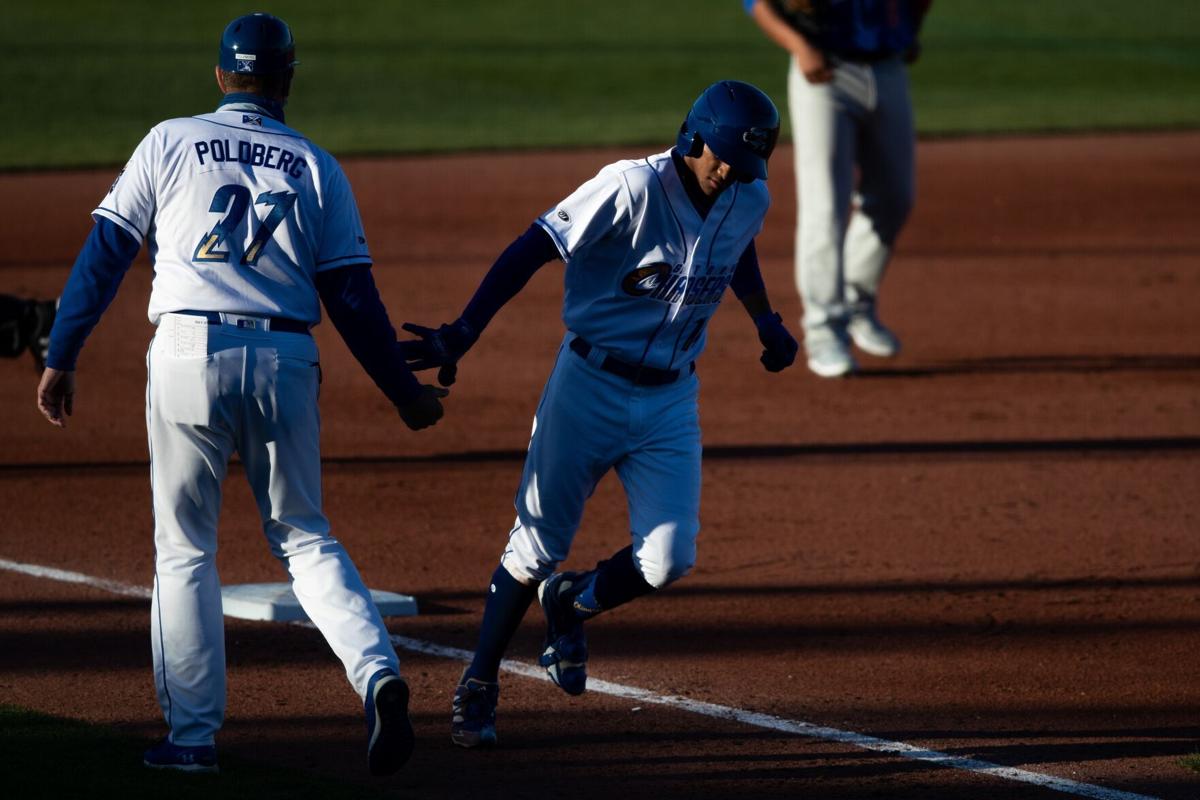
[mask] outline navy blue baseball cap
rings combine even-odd
[[[221,38],[218,63],[220,68],[228,72],[259,75],[265,75],[283,72],[298,64],[294,56],[294,40],[289,27],[284,21],[270,14],[256,12],[238,17],[227,25]]]

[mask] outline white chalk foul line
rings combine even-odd
[[[643,703],[660,705],[708,717],[809,738],[851,745],[865,750],[890,754],[910,759],[1099,800],[1160,800],[1150,796],[1116,790],[975,759],[961,757],[900,742],[887,740],[853,732],[677,696],[662,695],[648,690],[589,677],[587,690]],[[51,580],[84,585],[119,595],[150,599],[150,589],[54,568],[22,563],[0,558],[0,569]],[[471,660],[472,652],[413,638],[392,634],[390,638],[394,645],[406,651],[467,662]],[[550,681],[543,668],[506,658],[501,664],[502,671],[533,679]]]

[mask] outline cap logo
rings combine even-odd
[[[236,67],[236,72],[253,72],[257,57],[255,54],[235,53]]]

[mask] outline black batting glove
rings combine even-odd
[[[444,410],[440,400],[449,395],[449,390],[429,385],[422,385],[420,394],[413,400],[401,406],[397,406],[397,410],[404,423],[412,430],[417,431],[436,424],[444,414]]]
[[[766,313],[754,319],[760,342],[765,347],[759,359],[768,372],[779,372],[793,364],[799,348],[798,344],[784,325],[780,313]]]
[[[460,318],[452,323],[442,325],[436,330],[408,322],[402,325],[403,330],[417,335],[420,339],[400,341],[398,345],[409,368],[415,372],[435,367],[439,367],[438,382],[445,387],[455,383],[458,361],[478,339],[478,334],[464,319]]]

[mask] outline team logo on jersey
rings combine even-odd
[[[557,210],[557,217],[561,220],[565,222],[570,222],[570,215],[564,210]]]
[[[244,114],[242,120],[243,124],[253,125],[261,127],[262,125],[262,117],[259,115]]]
[[[670,275],[672,270],[672,266],[663,262],[637,267],[626,275],[622,281],[622,288],[627,294],[637,297],[648,295],[661,287]]]

